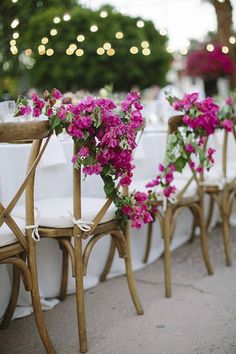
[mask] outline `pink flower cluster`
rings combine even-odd
[[[147,203],[148,199],[148,195],[146,193],[140,192],[136,192],[132,197],[132,203],[128,203],[123,205],[122,208],[123,213],[127,215],[131,220],[131,226],[136,228],[138,229],[142,227],[142,225],[150,222],[154,220],[149,210],[148,204]]]
[[[90,163],[84,165],[83,172],[87,175],[104,173],[108,169],[115,171],[116,176],[120,178],[121,186],[130,185],[133,175],[132,171],[134,167],[132,153],[136,146],[135,137],[135,130],[143,125],[143,118],[141,112],[143,107],[140,103],[140,95],[136,92],[130,92],[121,104],[122,114],[119,113],[114,102],[109,99],[88,97],[75,105],[70,104],[66,106],[63,105],[59,108],[57,113],[60,120],[65,122],[67,132],[75,139],[83,142],[83,147],[77,155],[73,156],[72,161],[80,166],[87,162],[86,159],[88,156],[92,158]]]
[[[174,110],[180,111],[184,113],[183,122],[185,124],[189,127],[194,130],[198,129],[203,131],[207,135],[213,134],[219,125],[219,120],[218,115],[220,107],[217,105],[211,97],[207,97],[207,98],[203,100],[199,100],[199,93],[193,93],[191,94],[186,94],[181,100],[175,99],[173,103]]]
[[[163,193],[165,197],[169,197],[176,192],[176,187],[172,185],[172,183],[174,179],[174,175],[175,167],[173,164],[169,164],[166,166],[160,163],[159,168],[160,173],[150,182],[146,184],[147,189],[148,188],[152,188],[160,185],[163,189]]]

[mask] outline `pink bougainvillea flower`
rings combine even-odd
[[[31,107],[27,105],[28,106],[21,106],[19,110],[19,115],[23,116],[26,115],[30,114],[32,110]]]
[[[230,119],[225,119],[222,123],[221,125],[226,131],[231,132],[233,131],[233,121]]]
[[[57,89],[55,87],[52,91],[52,96],[56,99],[58,100],[59,99],[62,97],[62,93]]]

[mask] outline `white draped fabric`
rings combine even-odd
[[[72,143],[70,139],[63,137],[59,139],[53,138],[38,168],[36,179],[36,201],[43,198],[72,196],[72,166],[71,162],[72,150]],[[37,245],[37,252],[39,283],[42,302],[44,309],[50,309],[59,301],[55,298],[59,292],[60,285],[62,254],[56,241],[51,239],[42,239]],[[0,200],[5,207],[18,188],[24,176],[30,148],[30,144],[0,144]],[[147,129],[142,136],[135,158],[136,169],[135,174],[135,180],[152,179],[157,173],[157,166],[164,158],[166,139],[166,132],[151,129]],[[89,288],[98,284],[100,274],[105,264],[111,238],[107,237],[99,241],[92,252],[88,267],[88,274],[84,279],[85,289]],[[137,270],[145,266],[143,262],[146,241],[147,225],[140,230],[131,229],[133,269]],[[0,265],[0,319],[7,307],[11,289],[11,266]],[[186,210],[180,215],[172,245],[172,250],[186,242],[190,234],[192,219],[190,212]],[[102,183],[99,177],[91,176],[86,179],[83,184],[83,197],[103,197]],[[14,316],[15,318],[27,315],[32,312],[30,296],[21,285],[17,309]],[[153,231],[154,237],[149,262],[150,263],[157,259],[163,252],[163,244],[158,223],[155,223]],[[124,273],[124,267],[123,260],[116,255],[111,271],[110,278]],[[74,280],[70,274],[68,284],[68,293],[73,293],[75,289]]]

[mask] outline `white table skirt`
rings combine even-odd
[[[36,183],[36,199],[47,198],[55,196],[63,197],[72,195],[72,166],[70,161],[72,154],[72,142],[68,139],[63,139],[61,143],[65,156],[57,159],[56,165],[49,149],[46,165],[41,162],[37,172]],[[39,284],[42,302],[44,309],[50,309],[59,301],[54,298],[59,294],[61,272],[62,254],[56,241],[51,239],[42,239],[37,245],[37,252]],[[17,189],[24,176],[30,148],[28,144],[0,144],[0,199],[5,207]],[[135,176],[136,180],[148,178],[152,179],[157,173],[157,165],[163,161],[166,141],[166,132],[149,129],[142,137],[140,146],[137,151],[135,161],[136,167]],[[100,275],[106,262],[109,249],[110,237],[105,237],[98,242],[91,255],[89,262],[87,275],[84,279],[85,290],[98,284]],[[146,266],[142,261],[144,256],[146,242],[147,226],[144,226],[141,230],[131,229],[131,237],[133,269],[137,270]],[[172,250],[178,247],[187,241],[190,235],[192,223],[192,216],[188,210],[184,210],[179,217],[175,234],[172,245]],[[11,266],[0,265],[0,319],[7,306],[11,290]],[[20,295],[14,318],[25,316],[32,312],[30,296],[21,285]],[[98,177],[90,176],[84,183],[83,192],[84,196],[103,196],[102,183]],[[155,261],[163,253],[163,242],[161,238],[158,223],[154,223],[153,242],[148,263]],[[124,262],[116,254],[109,277],[117,276],[124,273]],[[68,286],[68,293],[75,293],[75,284],[70,272]],[[52,161],[50,166],[50,157]]]

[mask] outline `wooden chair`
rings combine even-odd
[[[224,246],[225,260],[227,266],[231,266],[232,264],[231,246],[229,236],[229,221],[232,210],[233,203],[236,193],[236,176],[233,169],[231,176],[229,173],[230,169],[228,167],[228,153],[229,147],[228,145],[230,133],[224,130],[223,140],[221,160],[221,169],[222,173],[221,177],[217,176],[218,177],[211,176],[211,172],[207,178],[204,178],[204,187],[205,191],[210,197],[210,202],[208,211],[207,224],[207,228],[209,228],[212,218],[215,203],[218,206],[222,222],[222,232]],[[236,141],[236,133],[234,128],[233,130],[233,136]]]
[[[28,162],[27,174],[19,189],[6,208],[0,201],[0,264],[13,264],[13,270],[12,291],[9,303],[2,322],[0,328],[3,329],[7,327],[14,313],[18,297],[20,281],[20,276],[22,277],[26,290],[30,291],[31,295],[35,319],[42,342],[47,353],[54,354],[56,353],[48,334],[43,318],[40,300],[37,275],[37,270],[35,248],[35,242],[32,237],[32,233],[35,229],[34,212],[34,185],[33,178],[38,164],[50,138],[50,131],[48,122],[37,122],[7,123],[0,123],[0,142],[19,142],[23,140],[33,140],[30,156]],[[26,220],[20,218],[12,217],[12,211],[25,190],[26,197],[25,210]],[[42,148],[41,149],[42,138],[47,138]]]
[[[175,230],[177,218],[179,214],[184,208],[188,208],[193,215],[196,225],[200,227],[201,233],[200,232],[201,249],[203,258],[208,274],[213,274],[213,272],[208,253],[208,244],[204,211],[204,188],[201,182],[202,176],[198,177],[191,169],[193,175],[189,178],[178,178],[174,180],[174,185],[176,185],[178,191],[177,196],[177,202],[172,204],[168,201],[166,209],[161,212],[160,207],[162,207],[162,203],[160,202],[159,209],[155,216],[159,222],[163,239],[164,239],[164,264],[165,286],[165,291],[166,297],[172,297],[171,284],[171,264],[170,245]],[[112,263],[114,252],[114,245],[111,243],[110,251],[105,268],[101,276],[101,280],[105,280]],[[174,133],[182,124],[182,116],[179,116],[169,119],[169,133]],[[147,241],[145,255],[145,261],[147,261],[151,246],[153,222],[148,225]],[[140,190],[137,184],[134,184],[134,187]],[[145,184],[143,180],[143,191]]]
[[[48,238],[53,238],[57,240],[63,252],[62,277],[59,298],[63,301],[66,296],[68,276],[68,261],[71,260],[72,268],[72,274],[75,278],[76,286],[76,300],[77,308],[78,328],[80,343],[80,351],[83,353],[87,351],[87,341],[85,315],[84,295],[83,278],[86,274],[89,257],[93,248],[99,239],[107,235],[111,235],[115,247],[118,249],[120,257],[124,258],[126,270],[126,274],[129,290],[136,310],[139,315],[143,314],[143,310],[139,300],[137,292],[131,264],[130,241],[129,225],[127,224],[125,232],[122,232],[114,217],[115,215],[115,209],[111,199],[99,198],[81,198],[81,171],[78,169],[73,169],[73,198],[54,198],[39,200],[35,202],[40,214],[40,223],[39,232],[41,237]],[[15,210],[15,214],[19,217],[23,217],[24,209],[21,207]],[[84,252],[82,248],[83,240],[88,240]],[[78,152],[76,144],[74,146],[74,155]],[[126,189],[125,193],[129,193]]]

